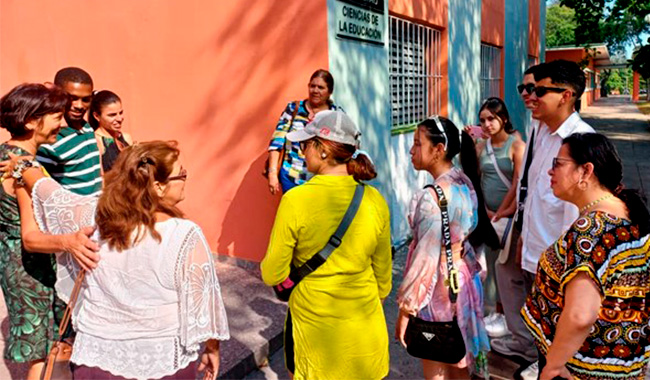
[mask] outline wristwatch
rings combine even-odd
[[[25,185],[23,177],[23,172],[30,168],[39,168],[43,166],[40,163],[34,159],[28,160],[30,159],[22,159],[17,162],[12,172],[12,176],[20,187]]]

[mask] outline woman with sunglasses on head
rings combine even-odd
[[[94,95],[90,105],[90,111],[89,124],[94,128],[99,150],[103,174],[112,168],[120,152],[133,143],[131,136],[122,130],[122,126],[124,119],[124,113],[121,100],[117,94],[107,90],[103,90],[98,92]]]
[[[436,358],[425,359],[421,356],[425,379],[465,379],[473,375],[488,379],[487,364],[487,355],[489,344],[483,321],[483,309],[480,265],[474,249],[482,244],[492,245],[497,239],[486,212],[481,193],[475,146],[470,136],[465,132],[460,133],[456,126],[445,117],[435,116],[420,123],[415,131],[413,145],[410,152],[413,166],[416,170],[425,170],[433,176],[433,184],[418,192],[410,203],[409,222],[413,232],[413,239],[409,248],[403,281],[398,291],[399,316],[396,325],[396,338],[413,354],[412,347],[407,347],[407,330],[413,325],[456,321],[465,346],[438,350]],[[459,153],[462,170],[454,166],[452,161]],[[457,360],[444,358],[454,353]]]
[[[505,103],[500,98],[492,97],[485,100],[479,111],[479,120],[486,139],[478,143],[476,148],[479,160],[479,168],[481,175],[481,187],[485,201],[488,216],[491,220],[502,244],[511,225],[514,208],[507,207],[511,200],[507,198],[508,193],[511,188],[516,187],[525,147],[525,143],[515,135]],[[486,247],[485,252],[487,267],[487,276],[484,284],[486,305],[492,307],[496,307],[495,311],[485,318],[486,328],[490,337],[499,337],[509,334],[499,297],[495,275],[495,265],[501,249],[494,250]],[[503,214],[496,215],[498,210],[503,210]]]
[[[340,108],[330,99],[334,89],[334,78],[330,72],[320,68],[311,75],[308,85],[308,99],[288,103],[277,124],[269,146],[268,168],[265,173],[268,178],[268,183],[271,194],[284,193],[295,186],[305,183],[309,172],[306,166],[304,153],[297,142],[287,141],[286,137],[287,133],[302,130],[306,124],[313,120],[316,114],[325,110],[335,110]]]
[[[321,266],[304,277],[293,290],[288,301],[289,309],[285,326],[285,363],[294,379],[382,379],[388,374],[389,364],[388,337],[382,302],[388,296],[391,286],[391,254],[389,212],[386,202],[376,189],[364,184],[362,197],[355,215],[342,237],[341,242]],[[294,267],[301,267],[326,245],[344,218],[360,186],[360,181],[376,178],[376,170],[367,154],[358,150],[360,132],[348,116],[340,110],[320,112],[304,129],[287,134],[287,140],[302,144],[308,170],[315,175],[309,181],[285,194],[281,201],[274,224],[266,256],[261,264],[262,276],[265,283],[272,286],[285,282]]]
[[[650,290],[650,215],[644,200],[637,191],[622,189],[622,164],[614,146],[605,136],[594,133],[576,133],[565,138],[549,172],[553,194],[561,200],[574,204],[579,210],[579,217],[563,235],[541,255],[533,288],[521,313],[528,328],[534,337],[539,353],[540,380],[563,378],[618,379],[645,378],[647,359],[649,313],[646,305]]]
[[[76,333],[71,360],[74,379],[195,379],[197,371],[205,371],[204,379],[216,379],[219,366],[219,341],[229,338],[227,321],[211,251],[199,226],[184,217],[176,205],[183,199],[187,173],[180,161],[180,153],[175,142],[153,141],[127,147],[117,159],[114,169],[106,173],[106,184],[99,198],[76,195],[64,189],[55,181],[42,175],[40,171],[17,164],[17,176],[33,194],[34,213],[41,229],[54,235],[88,226],[96,226],[100,260],[94,269],[85,273],[83,284],[72,313],[72,324]],[[75,280],[82,268],[66,254],[58,254],[56,288],[64,301],[69,300]]]

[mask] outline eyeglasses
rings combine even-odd
[[[577,95],[572,91],[568,89],[564,88],[555,87],[535,86],[533,89],[533,91],[538,98],[542,97],[548,93],[549,92],[561,93],[566,91],[570,91],[572,95],[573,96]]]
[[[179,174],[175,176],[171,176],[167,178],[167,181],[181,180],[184,181],[187,179],[188,174],[186,169],[182,168],[181,169]]]
[[[535,89],[535,84],[533,83],[529,83],[527,84],[519,84],[517,87],[518,92],[523,95],[523,91],[525,90],[529,96]]]
[[[566,158],[554,157],[552,161],[552,169],[555,170],[559,165],[562,161],[574,162],[574,160]]]

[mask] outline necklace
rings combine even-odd
[[[589,203],[581,208],[579,214],[581,215],[585,213],[588,210],[599,203],[607,199],[612,197],[613,196],[610,192],[610,194],[607,194],[596,200]]]

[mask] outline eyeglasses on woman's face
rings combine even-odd
[[[304,155],[305,150],[306,151],[308,146],[310,145],[311,141],[312,140],[307,140],[303,141],[300,141],[299,144],[300,148]]]
[[[552,169],[554,170],[558,168],[561,164],[563,162],[574,162],[574,160],[568,158],[554,157],[552,161]]]
[[[185,181],[187,178],[188,174],[186,169],[182,168],[181,169],[178,175],[168,177],[168,181],[180,180]]]

